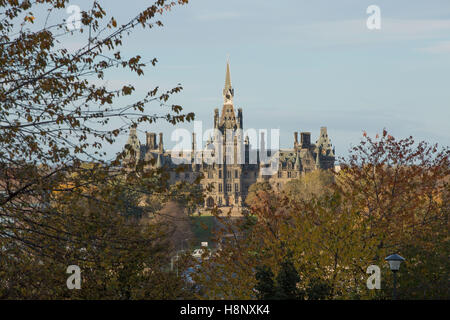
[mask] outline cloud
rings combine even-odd
[[[443,54],[450,53],[450,41],[441,41],[430,46],[418,49],[421,50],[419,51],[435,54]]]

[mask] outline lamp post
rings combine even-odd
[[[393,254],[385,258],[385,259],[389,264],[390,269],[393,273],[394,277],[393,290],[393,300],[396,300],[396,280],[397,272],[400,268],[401,263],[406,260],[404,258],[397,254]]]
[[[179,256],[177,251],[176,256],[171,257],[171,271],[173,271],[174,263],[174,259],[176,263],[176,273],[178,278],[178,262]]]

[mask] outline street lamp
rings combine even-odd
[[[401,263],[406,260],[404,258],[397,254],[393,254],[389,256],[384,259],[389,263],[390,270],[393,272],[394,276],[393,293],[393,300],[396,300],[396,280],[397,272],[400,268]]]

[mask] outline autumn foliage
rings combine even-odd
[[[449,150],[423,142],[415,143],[412,137],[398,141],[384,131],[375,140],[365,135],[360,144],[350,150],[348,159],[342,159],[342,170],[338,173],[308,174],[287,185],[281,195],[262,185],[253,188],[250,200],[251,215],[223,232],[234,235],[212,260],[207,262],[198,278],[204,287],[204,297],[245,298],[260,298],[257,288],[267,288],[261,282],[261,276],[256,270],[264,270],[265,283],[272,283],[266,279],[273,271],[272,282],[276,279],[287,258],[291,259],[299,275],[297,286],[304,294],[301,298],[308,299],[330,298],[337,299],[391,299],[392,275],[383,258],[392,253],[399,253],[407,259],[400,271],[400,298],[411,299],[448,298],[448,267],[449,240],[448,236]],[[382,271],[382,290],[368,290],[366,268],[371,265],[378,265]],[[315,193],[308,192],[303,187],[307,183],[318,186]],[[215,281],[209,282],[205,280],[214,277]],[[322,177],[328,174],[332,179]]]

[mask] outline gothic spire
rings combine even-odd
[[[232,99],[234,95],[234,90],[232,87],[231,83],[230,68],[229,61],[227,61],[226,72],[225,85],[223,91],[224,101],[226,102],[232,100]]]
[[[225,82],[225,86],[223,90],[223,94],[224,102],[219,122],[217,128],[225,134],[225,130],[229,129],[235,130],[239,127],[236,121],[236,115],[234,111],[233,104],[234,90],[231,85],[231,80],[229,62],[227,61],[226,77]],[[217,123],[215,117],[215,126]]]

